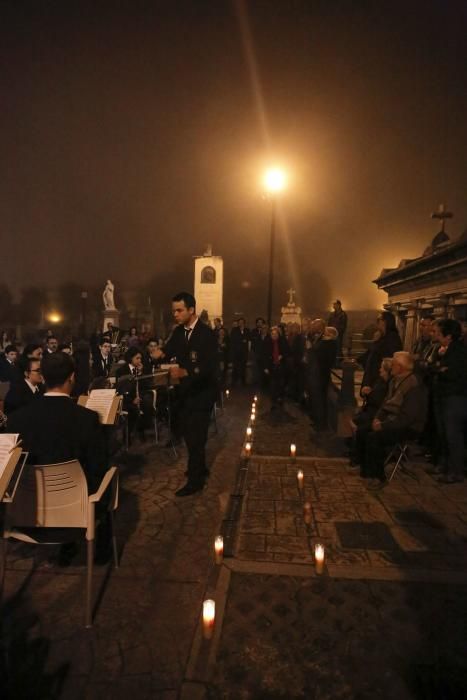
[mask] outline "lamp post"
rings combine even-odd
[[[278,194],[286,187],[286,180],[285,173],[279,168],[272,168],[267,170],[264,176],[264,182],[265,190],[271,201],[271,213],[270,244],[269,268],[268,281],[267,312],[267,319],[269,327],[271,326],[273,293],[274,259],[275,251],[275,236],[276,220],[277,198]]]

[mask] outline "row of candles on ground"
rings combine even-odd
[[[211,639],[213,633],[215,621],[215,601],[211,599],[206,599],[203,603],[203,635],[205,639]],[[320,575],[324,572],[325,549],[323,544],[317,543],[314,548],[315,564],[316,574]],[[222,536],[218,535],[215,539],[214,547],[216,564],[221,564],[223,560],[223,551],[224,545]],[[305,511],[307,505],[311,512],[311,504],[305,504]]]

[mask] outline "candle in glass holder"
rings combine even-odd
[[[258,400],[258,398],[255,394],[254,399],[255,404]]]
[[[290,446],[290,454],[293,460],[295,459],[296,455],[296,445],[292,443]]]
[[[255,413],[251,413],[250,418],[251,422],[254,422],[255,420]]]
[[[223,538],[221,535],[217,535],[215,539],[214,550],[215,548],[215,558],[216,564],[221,564],[223,559],[223,551],[224,547]]]
[[[256,413],[256,408],[254,404],[253,404],[251,408],[251,413]]]
[[[320,544],[316,544],[314,552],[315,552],[315,563],[316,573],[320,575],[323,573],[324,568],[324,564],[325,554],[324,545]]]
[[[247,458],[250,456],[251,452],[251,444],[250,442],[246,442],[245,445],[245,453]]]
[[[230,391],[227,389],[225,392],[226,399],[227,397],[228,399],[230,395]]]
[[[297,481],[299,489],[301,490],[303,489],[304,481],[304,474],[302,470],[298,470],[297,475]]]
[[[205,639],[211,639],[214,627],[215,617],[215,601],[211,599],[206,599],[203,603],[203,633]]]
[[[303,511],[303,515],[305,524],[311,524],[312,520],[312,508],[311,503],[307,502],[304,505]]]
[[[252,430],[251,426],[248,426],[246,430],[246,434],[249,439],[252,435]]]

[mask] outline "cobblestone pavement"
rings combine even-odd
[[[170,450],[154,446],[152,442],[132,448],[128,456],[121,459],[121,488],[117,527],[121,554],[120,569],[96,566],[95,593],[105,584],[92,631],[83,628],[84,593],[84,551],[66,568],[44,566],[44,554],[34,571],[33,547],[10,543],[5,583],[3,625],[3,642],[9,675],[9,698],[64,698],[68,699],[125,698],[132,692],[135,697],[172,700],[178,696],[206,588],[213,570],[212,547],[235,476],[240,449],[247,402],[238,391],[220,416],[218,435],[212,428],[207,450],[212,474],[205,492],[185,499],[176,499],[173,492],[184,483],[186,456],[184,448],[176,460]],[[5,697],[6,682],[3,677],[0,696]]]
[[[185,455],[175,460],[169,451],[149,444],[137,447],[123,460],[118,529],[122,551],[119,571],[97,566],[95,590],[105,583],[92,630],[82,628],[84,581],[83,558],[65,569],[34,566],[30,547],[10,546],[5,588],[6,603],[2,623],[11,698],[126,698],[131,692],[140,699],[171,700],[356,699],[447,700],[462,698],[467,682],[465,631],[467,627],[467,580],[465,562],[467,531],[467,486],[440,486],[415,463],[418,482],[400,473],[385,490],[372,495],[344,463],[342,442],[331,435],[316,440],[296,406],[286,405],[288,417],[271,416],[266,399],[259,402],[235,556],[214,567],[211,549],[234,485],[253,392],[232,391],[219,422],[219,434],[212,434],[208,444],[212,475],[204,493],[185,499],[175,499],[174,491],[184,481]],[[216,600],[216,625],[213,639],[203,641],[200,620],[201,603],[207,595]],[[320,578],[315,573],[311,546],[318,540],[325,544],[327,568]],[[312,503],[312,523],[304,526],[303,502]],[[287,458],[291,441],[297,443],[297,463]],[[296,469],[304,471],[304,490],[297,489]]]

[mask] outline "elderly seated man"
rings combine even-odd
[[[422,380],[414,372],[414,359],[408,352],[400,351],[393,354],[391,373],[392,377],[386,396],[367,431],[360,432],[361,477],[370,479],[369,488],[375,490],[383,487],[386,482],[384,463],[387,449],[399,442],[404,440],[417,438],[423,429],[427,411],[427,392]]]

